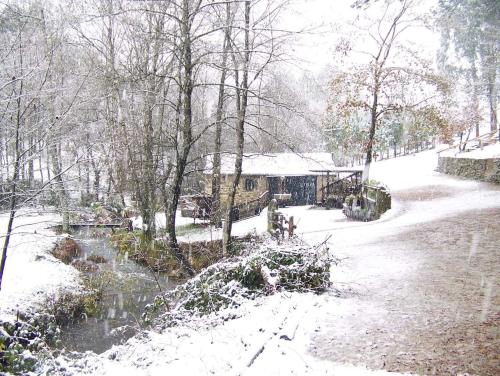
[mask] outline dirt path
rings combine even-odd
[[[327,305],[317,334],[313,337],[311,353],[322,359],[392,371],[439,375],[463,373],[486,375],[500,375],[500,297],[498,290],[500,271],[500,208],[496,202],[491,209],[459,211],[438,220],[422,221],[417,225],[406,225],[382,238],[373,239],[369,237],[358,236],[351,242],[339,240],[337,248],[342,256],[348,257],[345,267],[350,274],[346,281],[353,291],[336,303]],[[446,210],[440,205],[450,205],[450,199],[462,204],[468,192],[455,186],[430,186],[393,193],[394,200],[407,207],[432,203],[432,210]],[[500,187],[480,183],[476,199],[497,194]],[[343,238],[355,238],[351,233]],[[337,234],[340,240],[343,234]]]

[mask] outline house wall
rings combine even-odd
[[[244,175],[241,176],[235,198],[235,204],[239,204],[251,201],[256,200],[265,192],[267,191],[267,179],[265,176],[253,175]],[[233,175],[223,175],[221,182],[221,199],[222,205],[225,205],[232,183]],[[205,175],[205,192],[208,196],[212,194],[211,179],[211,175]],[[248,178],[255,180],[256,186],[254,190],[250,191],[245,190],[245,180]]]
[[[235,204],[240,204],[258,199],[262,194],[268,190],[267,181],[266,176],[258,175],[243,175],[241,177],[235,199]],[[221,200],[224,205],[230,188],[232,183],[232,175],[223,175],[221,183]],[[327,185],[327,177],[320,175],[316,177],[316,202],[321,202],[321,188]],[[256,182],[256,188],[252,191],[245,191],[245,178],[253,178]],[[211,182],[211,175],[205,175],[205,194],[211,195],[212,191]]]

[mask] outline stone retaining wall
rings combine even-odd
[[[458,176],[466,178],[500,184],[500,158],[477,159],[467,158],[443,157],[439,157],[437,170],[442,173]]]

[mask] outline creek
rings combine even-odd
[[[74,238],[81,247],[83,260],[87,260],[90,255],[102,256],[107,262],[99,264],[99,271],[95,273],[87,273],[89,278],[99,278],[99,282],[103,287],[103,294],[97,314],[90,317],[84,317],[79,321],[68,325],[62,328],[62,347],[69,351],[92,351],[99,354],[109,349],[114,345],[122,344],[136,333],[141,327],[141,315],[146,305],[153,301],[154,297],[160,293],[160,289],[164,291],[175,288],[177,283],[165,274],[154,273],[145,266],[141,265],[121,254],[111,243],[105,230],[95,230],[88,228],[75,232]]]

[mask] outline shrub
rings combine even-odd
[[[13,322],[0,322],[0,372],[16,374],[24,374],[35,370],[36,358],[31,354],[47,348],[47,345],[52,345],[56,343],[60,332],[53,316],[49,314],[37,314],[29,318],[21,315]]]
[[[66,264],[69,264],[75,259],[81,256],[81,250],[78,244],[73,239],[69,238],[65,238],[58,244],[56,246],[52,253],[55,257],[61,261]]]
[[[348,206],[352,206],[353,203],[356,199],[357,201],[357,196],[352,194],[348,196],[347,196],[345,200],[345,202]]]
[[[155,323],[161,327],[174,325],[193,316],[206,315],[227,307],[237,307],[246,300],[273,293],[279,290],[321,293],[330,287],[330,266],[337,260],[330,256],[327,249],[318,250],[299,243],[295,239],[292,244],[288,243],[277,245],[270,240],[246,255],[223,261],[209,267],[196,277],[179,286],[174,290],[156,298],[153,303],[146,307],[143,318],[148,323]]]

